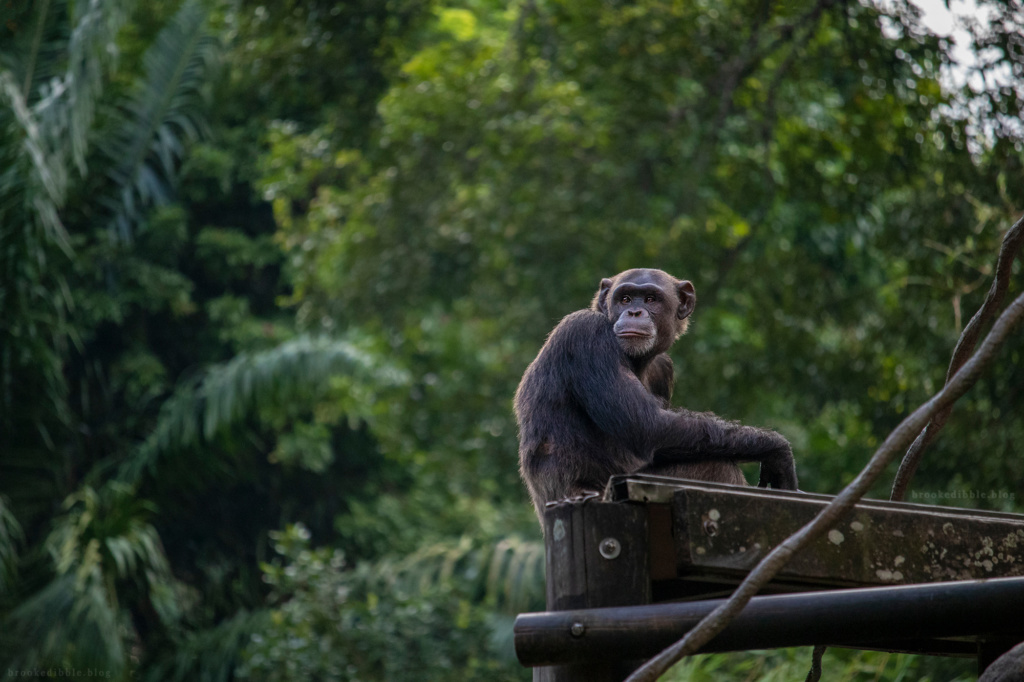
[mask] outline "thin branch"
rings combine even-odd
[[[1000,305],[1007,291],[1013,262],[1024,242],[1024,218],[1020,218],[1009,230],[1004,237],[997,261],[995,277],[984,302],[963,331],[954,350],[947,374],[947,384],[973,351],[981,330],[993,316]],[[950,405],[937,413],[921,432],[906,453],[896,474],[890,497],[891,500],[903,500],[912,478],[923,456],[925,450],[935,438],[948,420],[954,406]]]
[[[727,601],[709,614],[682,639],[663,651],[632,674],[626,682],[653,682],[684,656],[695,653],[719,633],[768,582],[786,565],[793,555],[825,532],[847,514],[882,474],[887,466],[913,439],[935,414],[951,405],[971,387],[994,357],[1024,314],[1024,295],[1020,295],[1000,316],[978,350],[935,395],[911,414],[889,435],[854,481],[844,489],[811,521],[776,547],[753,569]]]
[[[814,647],[812,657],[812,666],[804,682],[819,682],[822,672],[822,659],[824,654],[827,649],[827,645],[818,645]]]

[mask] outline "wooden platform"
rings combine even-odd
[[[611,479],[603,499],[553,505],[545,512],[548,614],[523,614],[516,622],[516,651],[524,665],[567,665],[535,669],[534,680],[620,680],[640,661],[681,636],[777,544],[806,523],[832,499],[828,496],[706,483],[635,474]],[[825,536],[797,555],[763,593],[789,597],[756,597],[733,627],[708,644],[708,651],[827,644],[944,655],[993,657],[1024,638],[1024,516],[864,499]]]
[[[841,523],[793,559],[773,583],[774,591],[823,587],[893,585],[1000,577],[1024,576],[1024,515],[864,499]],[[696,482],[661,477],[636,475],[611,479],[604,500],[644,503],[648,518],[651,580],[708,581],[734,585],[774,547],[810,520],[832,500],[831,496]],[[671,586],[661,586],[663,591],[672,592]]]

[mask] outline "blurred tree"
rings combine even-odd
[[[123,257],[147,206],[164,203],[185,142],[199,134],[193,114],[213,45],[203,8],[195,2],[160,8],[163,20],[147,45],[141,72],[122,84],[113,82],[117,40],[132,6],[129,2],[45,3],[21,6],[1,28],[0,79],[5,105],[0,111],[0,154],[5,160],[0,186],[3,293],[3,453],[0,492],[10,500],[9,528],[25,528],[24,578],[0,592],[5,635],[0,652],[6,664],[30,667],[58,664],[107,670],[115,677],[122,674],[127,657],[119,599],[149,589],[154,609],[167,610],[169,593],[158,593],[169,581],[167,563],[154,528],[148,523],[149,505],[133,498],[129,489],[116,486],[98,490],[84,479],[110,444],[94,418],[90,392],[96,388],[117,392],[128,382],[129,400],[145,400],[161,368],[146,353],[124,354],[136,366],[130,377],[117,377],[118,368],[86,353],[103,323],[117,322],[133,302],[152,310],[188,303],[179,279],[158,264]],[[139,414],[124,421],[119,438],[130,438]],[[50,527],[63,499],[66,513]],[[98,281],[99,285],[81,292],[80,284]]]
[[[999,74],[1024,75],[1014,4],[983,1],[994,20],[970,33],[983,77],[962,88],[943,85],[952,45],[923,31],[913,5],[812,1],[779,5],[758,0],[577,2],[245,0],[222,4],[160,0],[139,11],[130,0],[0,2],[0,449],[0,664],[82,666],[156,679],[424,679],[456,666],[469,678],[529,677],[511,660],[509,614],[538,599],[538,531],[518,477],[510,399],[524,368],[560,316],[587,305],[601,277],[635,265],[659,267],[694,281],[700,300],[691,333],[677,345],[677,403],[779,428],[794,441],[804,488],[831,493],[856,472],[879,438],[940,382],[958,331],[984,295],[1001,232],[1021,208],[1013,189],[1023,185],[1020,96]],[[935,500],[1009,509],[1020,493],[1019,351],[1009,347],[995,372],[964,401],[917,476],[920,491],[999,491],[997,498]],[[852,674],[951,678],[963,671],[947,661],[838,652],[825,661]],[[679,679],[745,679],[793,670],[793,653],[701,658],[679,672]]]
[[[463,500],[490,500],[506,527],[528,533],[515,459],[515,432],[507,402],[526,364],[560,316],[587,304],[601,277],[634,265],[659,267],[695,281],[700,301],[690,335],[677,346],[677,402],[783,430],[795,443],[804,488],[830,493],[850,479],[886,432],[939,385],[960,327],[984,293],[1000,238],[1020,209],[1005,188],[1022,185],[1020,130],[1009,123],[984,127],[968,111],[992,100],[1011,118],[1020,106],[1012,88],[954,90],[940,85],[952,61],[950,41],[926,34],[912,5],[900,2],[885,10],[862,3],[664,2],[615,3],[548,1],[499,8],[483,1],[440,6],[381,100],[369,143],[347,144],[329,120],[286,120],[272,126],[261,179],[289,256],[300,324],[309,329],[358,328],[374,336],[410,369],[414,389],[376,427],[383,451],[408,466],[422,494],[408,497],[394,521],[389,499],[338,520],[343,534],[370,524],[383,543],[419,524],[429,533],[437,519],[422,515],[424,497],[448,490],[453,508]],[[995,406],[1015,399],[1017,357],[1011,347],[993,376],[958,407],[952,424],[917,477],[921,488],[938,492],[1001,490],[994,499],[946,498],[949,502],[1010,509],[1022,492],[1013,447],[1024,425]],[[995,21],[975,42],[1016,45],[1008,23]],[[1012,47],[986,69],[1021,72],[1021,54]],[[938,661],[939,676],[960,674],[956,664]],[[932,663],[914,660],[904,670],[931,670]]]
[[[382,465],[365,425],[384,390],[405,380],[366,351],[369,343],[296,338],[276,305],[282,256],[270,238],[275,224],[247,183],[245,168],[259,146],[262,126],[231,118],[239,109],[206,110],[212,78],[241,98],[253,83],[215,69],[235,13],[174,0],[135,13],[128,2],[50,2],[20,7],[0,26],[0,72],[5,106],[0,109],[0,156],[9,161],[0,176],[4,280],[16,286],[3,289],[3,427],[0,431],[0,617],[5,634],[0,649],[5,669],[90,668],[114,677],[135,675],[138,666],[154,679],[229,679],[247,634],[261,621],[264,592],[257,564],[269,531],[297,516],[325,534],[339,510],[374,492],[367,482]],[[401,486],[401,471],[376,477],[382,485]]]
[[[347,343],[292,343],[250,358],[243,355],[191,388],[188,381],[161,410],[167,391],[195,365],[229,357],[241,348],[259,349],[289,336],[273,319],[280,255],[268,237],[274,225],[264,220],[262,234],[205,225],[203,198],[244,220],[232,198],[224,151],[204,146],[186,164],[184,195],[198,198],[189,209],[171,203],[186,146],[205,134],[204,95],[219,48],[206,8],[195,2],[152,4],[143,21],[127,22],[131,3],[52,3],[24,6],[4,23],[0,154],[8,161],[0,178],[0,222],[3,226],[3,323],[3,407],[0,536],[2,659],[8,668],[86,667],[126,676],[129,659],[156,658],[186,639],[182,627],[215,623],[244,605],[263,603],[256,558],[262,536],[284,522],[278,514],[309,494],[310,472],[329,467],[335,445],[374,454],[359,424],[327,432],[310,420],[316,395],[325,395],[327,377],[340,372],[358,380],[359,368],[373,363]],[[242,408],[282,433],[278,459],[294,472],[284,500],[265,484],[274,474],[263,447],[233,435],[220,445],[227,457],[196,469],[195,462],[163,465],[160,477],[151,477],[155,455],[186,444],[201,457],[199,430],[210,440],[223,433],[222,424],[242,421]],[[242,480],[256,484],[268,515],[252,515],[251,488],[234,492],[245,503],[225,504]],[[229,456],[248,450],[264,453],[263,468]],[[336,476],[366,469],[357,457],[333,471]],[[119,51],[123,62],[141,64],[138,73],[115,70]],[[220,525],[211,524],[209,504],[225,506]],[[357,391],[337,384],[332,405]],[[323,454],[311,460],[302,444],[314,443]],[[219,662],[230,676],[233,658]],[[352,400],[373,402],[366,390]],[[388,385],[383,376],[374,376],[373,385]]]
[[[868,5],[824,2],[782,6],[756,2],[686,4],[652,1],[625,6],[603,3],[527,3],[508,13],[473,3],[437,11],[432,36],[403,65],[402,74],[380,104],[381,124],[369,148],[333,149],[329,127],[274,127],[263,183],[295,267],[300,319],[377,330],[425,381],[426,405],[411,407],[391,432],[418,436],[393,448],[407,453],[428,446],[449,477],[452,448],[463,448],[467,480],[498,480],[513,487],[514,434],[507,407],[491,398],[510,395],[524,366],[558,316],[585,305],[601,276],[638,264],[657,266],[695,281],[700,301],[692,331],[676,352],[699,354],[699,363],[677,359],[685,404],[780,427],[796,442],[805,481],[813,489],[834,490],[911,405],[937,386],[963,317],[979,302],[1002,233],[1016,209],[1003,188],[1022,182],[1019,132],[1007,126],[981,131],[956,103],[995,95],[943,91],[940,71],[950,63],[949,42],[924,33],[913,6],[897,4],[888,14]],[[1016,480],[1012,458],[990,456],[991,474],[953,485],[990,486]],[[933,458],[975,476],[980,470],[944,447]],[[1004,68],[1021,69],[1020,55],[1010,49],[1003,57]],[[1003,94],[1002,108],[1016,112],[1017,99]],[[945,488],[949,470],[928,482]],[[1024,425],[1002,421],[1015,434]],[[362,310],[373,299],[372,319]]]
[[[542,583],[543,549],[539,543],[506,542],[475,549],[467,539],[453,546],[427,548],[398,563],[366,564],[345,572],[342,552],[333,549],[308,549],[309,531],[300,525],[271,535],[285,564],[276,561],[263,566],[267,582],[273,587],[271,625],[254,636],[240,674],[255,680],[306,679],[406,679],[414,676],[421,680],[449,680],[456,670],[460,680],[520,680],[523,671],[513,659],[493,654],[490,621],[507,584],[513,585],[503,606],[514,609],[543,608],[543,596],[528,588]]]

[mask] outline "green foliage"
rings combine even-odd
[[[967,682],[976,678],[974,661],[934,658],[897,654],[845,650],[832,648],[827,651],[823,659],[823,676],[843,680],[871,679],[880,682],[899,682],[903,680]],[[778,682],[804,679],[810,666],[811,648],[801,648],[736,654],[719,654],[695,656],[680,663],[662,678],[666,682],[707,682],[726,679]]]
[[[217,626],[208,629],[189,632],[181,640],[176,642],[172,655],[149,666],[146,672],[146,679],[155,682],[181,682],[185,681],[210,682],[227,682],[236,678],[236,665],[254,632],[258,632],[268,626],[269,614],[265,611],[249,612],[243,609]]]
[[[98,574],[94,569],[80,579],[73,573],[67,573],[55,579],[39,592],[22,602],[5,620],[9,639],[4,643],[5,663],[9,669],[43,669],[47,668],[103,670],[116,679],[124,672],[126,652],[119,632],[124,625],[109,600],[109,594]]]
[[[103,190],[92,195],[87,169],[104,153],[120,155],[128,149],[119,143],[129,139],[97,135],[96,116],[104,86],[111,79],[116,36],[125,24],[129,3],[113,0],[106,2],[39,3],[6,24],[3,32],[11,34],[0,54],[0,90],[7,105],[0,109],[0,155],[5,160],[0,178],[0,234],[4,282],[15,283],[2,294],[4,327],[3,404],[6,444],[11,447],[31,447],[38,433],[49,448],[76,419],[67,400],[68,386],[64,371],[72,342],[80,351],[89,326],[78,323],[74,290],[80,282],[74,271],[94,273],[71,249],[96,248],[102,262],[104,251],[89,242],[90,230],[80,228],[104,211],[126,211],[138,220],[136,209],[150,204],[159,188],[152,181],[140,196],[125,188],[143,175],[151,176],[157,156],[165,166],[183,151],[180,140],[162,123],[191,115],[188,103],[179,102],[202,74],[194,68],[182,70],[191,78],[164,79],[167,70],[192,59],[196,45],[173,40],[173,32],[189,31],[189,39],[198,43],[207,39],[199,24],[206,13],[199,5],[186,5],[174,20],[174,27],[161,34],[146,59],[148,71],[135,80],[137,90],[157,91],[175,107],[151,109],[147,115],[136,104],[132,121],[123,118],[117,132],[133,138],[133,147],[156,152],[138,154],[129,173],[108,178]],[[157,275],[157,287],[181,282],[165,270],[149,268],[138,277]],[[117,315],[116,302],[107,302],[106,318]],[[21,399],[15,401],[10,386],[18,385]],[[107,269],[105,284],[110,285],[113,273]]]
[[[369,564],[371,573],[390,589],[404,593],[429,593],[451,583],[457,583],[461,591],[477,603],[481,603],[508,615],[513,615],[526,611],[543,609],[544,553],[543,543],[538,541],[526,541],[516,536],[501,538],[473,538],[465,536],[456,541],[451,540],[425,544],[409,554],[398,559],[388,558]]]
[[[271,202],[289,262],[300,325],[358,327],[378,337],[385,352],[405,358],[414,380],[409,396],[375,424],[382,449],[414,470],[418,490],[405,505],[389,497],[353,506],[336,526],[349,543],[372,556],[390,541],[399,555],[408,551],[409,521],[430,531],[446,522],[419,511],[440,489],[459,490],[459,496],[524,499],[514,475],[515,438],[507,402],[524,367],[559,316],[586,305],[601,276],[636,265],[661,267],[695,281],[701,299],[691,333],[676,346],[681,404],[779,428],[795,443],[804,489],[832,492],[849,480],[884,435],[939,383],[963,314],[977,302],[1001,235],[1015,211],[997,190],[1007,176],[1022,180],[1019,159],[1005,148],[972,155],[969,125],[947,106],[960,95],[939,87],[949,45],[921,31],[913,12],[901,6],[889,14],[865,5],[791,5],[762,9],[746,2],[682,4],[654,1],[628,4],[545,2],[500,11],[478,2],[439,9],[381,100],[369,143],[348,144],[329,117],[274,122],[261,163],[263,195]],[[935,450],[933,461],[947,473],[921,471],[922,486],[986,486],[1020,494],[1010,449],[992,445],[981,476],[965,416],[963,430]],[[832,662],[850,671],[885,664],[870,656]],[[1019,437],[1024,425],[999,419],[1006,444]],[[1014,362],[1008,358],[996,380],[1008,397]],[[911,658],[899,661],[897,677],[927,664]],[[528,532],[527,521],[508,512],[507,525]],[[771,665],[792,673],[781,661],[761,659],[760,677]],[[968,414],[987,402],[972,397],[962,409]],[[726,674],[746,677],[741,664]]]
[[[330,128],[274,127],[263,182],[294,266],[301,320],[329,319],[377,330],[427,378],[456,357],[461,378],[426,388],[429,422],[409,408],[390,432],[425,434],[422,440],[465,451],[469,477],[491,461],[510,472],[513,441],[506,403],[473,400],[475,367],[497,395],[510,395],[522,370],[557,317],[585,305],[601,276],[638,264],[662,267],[696,282],[700,301],[691,334],[679,344],[680,390],[686,405],[777,426],[798,444],[802,473],[811,489],[835,490],[902,415],[935,388],[966,307],[980,299],[978,288],[1013,209],[998,195],[999,177],[1021,177],[1019,157],[999,151],[971,157],[964,121],[949,113],[953,96],[938,85],[948,45],[920,31],[912,12],[889,16],[863,5],[778,7],[761,17],[744,3],[686,6],[655,1],[624,7],[602,3],[544,3],[502,13],[474,5],[438,12],[429,41],[406,61],[380,106],[381,123],[368,150],[332,147]],[[355,312],[367,294],[383,302],[369,322]],[[453,405],[474,404],[474,424],[460,424]],[[483,422],[503,438],[479,434]],[[482,356],[484,349],[499,359],[492,367]],[[964,461],[943,450],[940,461]],[[424,423],[443,426],[429,436]],[[559,296],[546,295],[553,279]]]
[[[122,468],[121,479],[135,483],[146,468],[154,468],[161,453],[184,450],[197,445],[203,440],[210,441],[222,430],[267,406],[292,405],[302,400],[312,408],[310,398],[326,388],[330,378],[345,373],[374,386],[387,387],[404,381],[404,374],[392,368],[378,366],[376,359],[347,342],[324,339],[299,338],[264,352],[236,355],[229,363],[211,368],[192,385],[186,383],[164,402],[160,417],[149,438]],[[322,468],[328,458],[322,457],[312,469]],[[288,440],[282,447],[289,448]]]
[[[9,504],[4,498],[0,496],[0,595],[6,594],[17,577],[18,555],[18,547],[24,540],[24,534],[20,525],[9,508]]]
[[[240,677],[259,680],[353,679],[386,679],[449,680],[454,673],[466,680],[509,680],[523,677],[515,661],[498,662],[490,650],[488,612],[469,596],[447,562],[438,578],[411,590],[392,578],[393,572],[371,565],[344,572],[344,556],[337,550],[308,548],[309,532],[300,525],[272,534],[276,549],[284,560],[263,566],[265,579],[272,589],[271,600],[286,600],[272,611],[267,629],[253,635],[239,671]]]
[[[176,173],[187,142],[197,140],[206,122],[198,114],[201,109],[197,100],[209,78],[209,72],[217,54],[217,40],[206,27],[207,10],[199,0],[187,0],[157,36],[144,57],[144,77],[137,82],[133,92],[107,123],[107,130],[98,143],[110,160],[107,187],[118,188],[119,194],[111,200],[101,201],[113,209],[110,230],[118,239],[130,239],[132,225],[140,220],[142,209],[152,204],[166,204],[169,200],[169,186]]]
[[[120,676],[126,664],[125,629],[131,629],[131,622],[119,602],[139,594],[149,594],[153,607],[165,622],[172,623],[178,619],[178,595],[172,593],[175,585],[156,531],[145,519],[153,512],[152,506],[134,497],[131,490],[123,486],[113,485],[99,492],[87,486],[64,501],[66,513],[58,519],[45,544],[52,561],[53,574],[48,583],[9,612],[4,619],[9,639],[6,646],[19,645],[4,653],[7,665],[22,669],[62,668],[104,670],[114,679]]]
[[[96,113],[96,103],[111,69],[111,55],[106,48],[124,23],[127,2],[83,5],[76,14],[60,11],[61,3],[42,3],[22,6],[0,30],[0,203],[0,278],[6,283],[0,295],[0,315],[4,347],[3,381],[8,388],[0,395],[4,432],[11,433],[19,422],[10,385],[17,384],[40,409],[24,416],[47,439],[58,423],[67,420],[61,364],[68,337],[75,332],[67,318],[72,296],[59,267],[70,251],[69,236],[60,215],[73,173],[84,171],[87,148]]]
[[[523,370],[560,316],[587,305],[601,277],[634,265],[659,267],[694,281],[700,299],[690,333],[676,345],[676,403],[778,428],[794,442],[803,489],[834,493],[901,417],[940,385],[956,335],[985,293],[1001,233],[1021,209],[1013,188],[1023,186],[1020,91],[991,77],[975,88],[948,85],[951,43],[923,31],[911,4],[798,3],[545,0],[508,5],[494,2],[243,0],[238,2],[74,0],[0,2],[0,488],[0,666],[72,666],[152,679],[383,679],[525,679],[510,653],[510,613],[540,607],[543,558],[536,521],[518,478],[511,398]],[[960,503],[1019,510],[1022,362],[1013,344],[962,404],[921,468],[915,488]],[[702,656],[676,667],[673,679],[793,679],[808,669],[809,651]],[[967,674],[956,661],[832,650],[825,668],[839,678],[946,679]],[[971,42],[989,76],[1024,69],[1010,4],[982,2],[999,22],[972,27]]]
[[[276,118],[305,121],[334,120],[339,126],[339,133],[353,145],[366,141],[379,97],[388,87],[396,59],[409,48],[408,41],[416,36],[433,3],[429,0],[399,0],[383,3],[372,0],[359,0],[343,3],[297,0],[245,0],[234,5],[228,13],[228,21],[238,27],[239,35],[235,45],[231,79],[236,86],[227,105],[238,108],[240,115],[248,119],[257,112],[261,123]]]
[[[0,655],[5,669],[55,668],[95,670],[114,678],[135,672],[142,636],[151,643],[142,653],[155,658],[161,641],[195,618],[196,594],[173,577],[153,517],[159,507],[140,502],[139,489],[111,483],[109,463],[123,460],[150,426],[160,400],[182,373],[160,332],[175,324],[179,335],[196,312],[194,272],[187,269],[191,215],[179,207],[165,206],[158,215],[146,213],[155,201],[166,202],[188,143],[202,129],[199,91],[208,76],[214,42],[205,26],[208,9],[197,3],[160,2],[148,4],[144,31],[127,19],[133,2],[57,0],[23,4],[0,25],[0,263],[4,285],[0,294],[0,498],[0,627],[4,632]],[[123,229],[140,237],[132,244],[111,242],[103,226],[116,214]],[[140,59],[124,62],[114,59],[123,46]]]

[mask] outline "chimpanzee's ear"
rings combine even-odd
[[[677,294],[679,298],[679,306],[676,313],[679,320],[683,320],[690,316],[695,307],[696,301],[695,289],[690,281],[682,281],[677,284]]]
[[[613,283],[612,279],[606,278],[601,280],[599,289],[595,295],[591,305],[591,309],[606,315],[608,314],[608,294]]]

